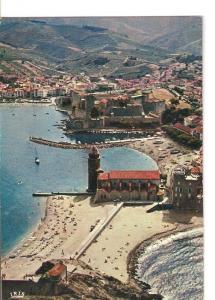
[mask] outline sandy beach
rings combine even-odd
[[[190,166],[192,161],[198,156],[197,151],[186,148],[182,145],[180,145],[172,140],[168,137],[161,135],[163,136],[147,138],[142,141],[135,141],[128,146],[131,148],[137,150],[146,154],[156,161],[158,165],[161,172],[167,174],[167,187],[169,184],[170,175],[172,170],[177,164],[186,166]],[[173,149],[181,151],[175,155],[170,153]],[[159,144],[154,144],[154,142],[158,140],[162,142]]]
[[[74,264],[73,257],[86,239],[91,233],[90,229],[92,225],[96,227],[102,219],[106,219],[114,209],[114,204],[107,204],[99,206],[90,205],[90,198],[56,196],[58,197],[49,197],[47,201],[47,214],[45,220],[39,225],[37,230],[30,236],[12,253],[2,261],[2,274],[6,274],[6,279],[23,279],[26,274],[33,274],[40,266],[43,261],[54,259],[59,259],[66,260],[70,270]],[[145,212],[152,206],[129,207],[122,207],[118,213],[104,228],[95,240],[91,243],[89,248],[78,258],[96,271],[113,276],[124,282],[128,281],[129,275],[127,269],[127,261],[128,255],[133,248],[142,241],[149,238],[158,233],[166,232],[176,228],[179,223],[196,224],[201,224],[203,218],[199,217],[195,217],[190,214],[178,214],[171,212],[165,212],[157,211],[150,213]],[[79,269],[74,272],[80,271]]]
[[[61,259],[70,258],[75,252],[83,241],[88,235],[90,231],[90,226],[95,224],[100,220],[107,217],[114,205],[112,204],[108,204],[103,206],[93,207],[90,206],[90,198],[57,196],[55,197],[49,197],[47,201],[47,214],[45,219],[38,227],[19,247],[15,249],[15,252],[10,252],[9,257],[5,257],[2,262],[2,273],[5,274],[7,279],[23,279],[23,276],[27,274],[33,274],[43,261],[51,259]]]

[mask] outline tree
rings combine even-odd
[[[168,124],[172,123],[174,119],[174,115],[172,110],[171,109],[167,109],[163,112],[162,117],[162,123],[164,124]]]
[[[170,100],[171,104],[175,105],[179,104],[179,100],[177,99],[172,99]]]

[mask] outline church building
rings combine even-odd
[[[105,172],[100,169],[100,158],[98,150],[94,145],[90,151],[88,161],[88,191],[95,193],[94,203],[98,203],[112,201],[138,201],[149,202],[156,201],[160,200],[159,195],[160,174],[159,170],[116,170]]]

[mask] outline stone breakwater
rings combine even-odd
[[[92,145],[95,145],[93,144],[79,144],[64,142],[57,142],[48,140],[41,138],[31,137],[28,139],[32,142],[49,146],[58,148],[71,149],[86,149],[91,148]],[[96,145],[98,148],[102,148],[119,147],[124,146],[129,144],[133,141],[138,141],[143,139],[128,139],[130,140],[116,141],[112,141],[101,143],[96,143]]]

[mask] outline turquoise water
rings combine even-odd
[[[19,240],[39,221],[44,209],[37,198],[32,198],[32,193],[38,191],[48,192],[55,191],[85,191],[87,187],[87,163],[88,151],[83,149],[79,150],[54,148],[29,142],[29,136],[35,136],[57,141],[71,141],[66,136],[62,140],[63,132],[54,125],[66,117],[62,113],[55,111],[54,106],[21,106],[9,105],[0,107],[1,141],[1,212],[2,234],[2,254],[5,254],[14,247]],[[151,158],[134,150],[124,147],[101,150],[101,166],[104,170],[119,169],[156,169],[157,165]],[[39,166],[34,163],[35,153],[38,153],[40,160]]]

